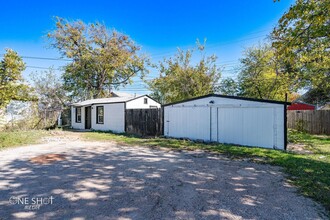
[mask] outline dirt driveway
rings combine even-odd
[[[154,149],[143,147],[135,147],[119,146],[113,143],[85,141],[72,138],[53,138],[42,144],[8,149],[0,152],[0,219],[133,219],[288,219],[322,219],[322,208],[311,200],[298,195],[295,188],[286,183],[285,179],[279,168],[266,165],[261,165],[244,161],[233,161],[220,156],[199,152],[179,152],[161,149]],[[40,164],[37,160],[30,159],[48,153],[60,155],[59,160],[51,163]]]

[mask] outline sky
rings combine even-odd
[[[86,23],[102,22],[108,27],[129,35],[136,43],[142,47],[142,52],[148,54],[153,62],[157,62],[165,57],[169,57],[175,54],[178,48],[187,49],[193,48],[197,39],[206,40],[206,53],[210,55],[214,54],[218,56],[217,64],[224,68],[222,76],[234,78],[237,74],[235,68],[238,64],[244,49],[266,41],[268,35],[279,19],[295,0],[283,0],[275,3],[271,0],[257,0],[249,1],[243,0],[235,1],[213,0],[195,1],[163,0],[153,1],[149,0],[133,1],[128,0],[124,1],[114,0],[102,1],[98,0],[90,1],[77,0],[67,1],[60,0],[54,1],[28,1],[18,0],[14,1],[0,0],[1,9],[0,18],[0,59],[6,48],[10,48],[18,52],[26,63],[27,68],[22,75],[28,80],[31,72],[42,71],[51,66],[56,69],[62,67],[66,62],[57,60],[35,59],[30,57],[51,58],[60,58],[59,52],[49,47],[49,42],[46,37],[47,33],[55,28],[54,15],[72,20],[80,19]],[[149,93],[140,79],[136,79],[133,85],[121,89],[121,91],[140,94]],[[150,80],[159,74],[153,70],[146,78]],[[56,70],[56,74],[60,75],[62,71]]]

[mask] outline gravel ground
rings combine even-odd
[[[0,168],[0,219],[132,219],[291,219],[325,219],[323,208],[311,200],[297,194],[296,189],[287,183],[283,174],[278,167],[257,164],[246,161],[233,161],[221,156],[212,155],[201,151],[187,152],[171,151],[167,149],[153,149],[145,147],[135,147],[119,146],[114,143],[92,142],[69,138],[53,138],[42,144],[8,149],[1,151]],[[66,159],[47,164],[38,164],[30,162],[31,158],[49,153],[66,155]],[[33,202],[37,202],[38,197],[40,206],[30,206]]]

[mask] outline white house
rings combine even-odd
[[[278,101],[246,98],[233,96],[228,96],[211,94],[208,95],[170,104],[164,105],[164,135],[169,137],[182,138],[188,138],[190,139],[241,145],[280,149],[286,149],[287,136],[286,117],[286,106],[291,103]]]
[[[115,96],[117,97],[94,99],[88,100],[81,102],[72,104],[71,109],[71,122],[72,128],[77,129],[84,129],[105,130],[103,131],[110,130],[118,133],[125,132],[125,109],[140,109],[155,108],[159,108],[162,106],[147,95],[144,95],[136,97],[128,95],[124,95],[116,93]]]

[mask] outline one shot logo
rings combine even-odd
[[[35,210],[40,209],[41,206],[46,205],[52,205],[54,202],[54,198],[53,196],[45,197],[23,197],[13,196],[9,198],[9,203],[12,205],[20,205],[24,206],[24,209],[29,210]]]

